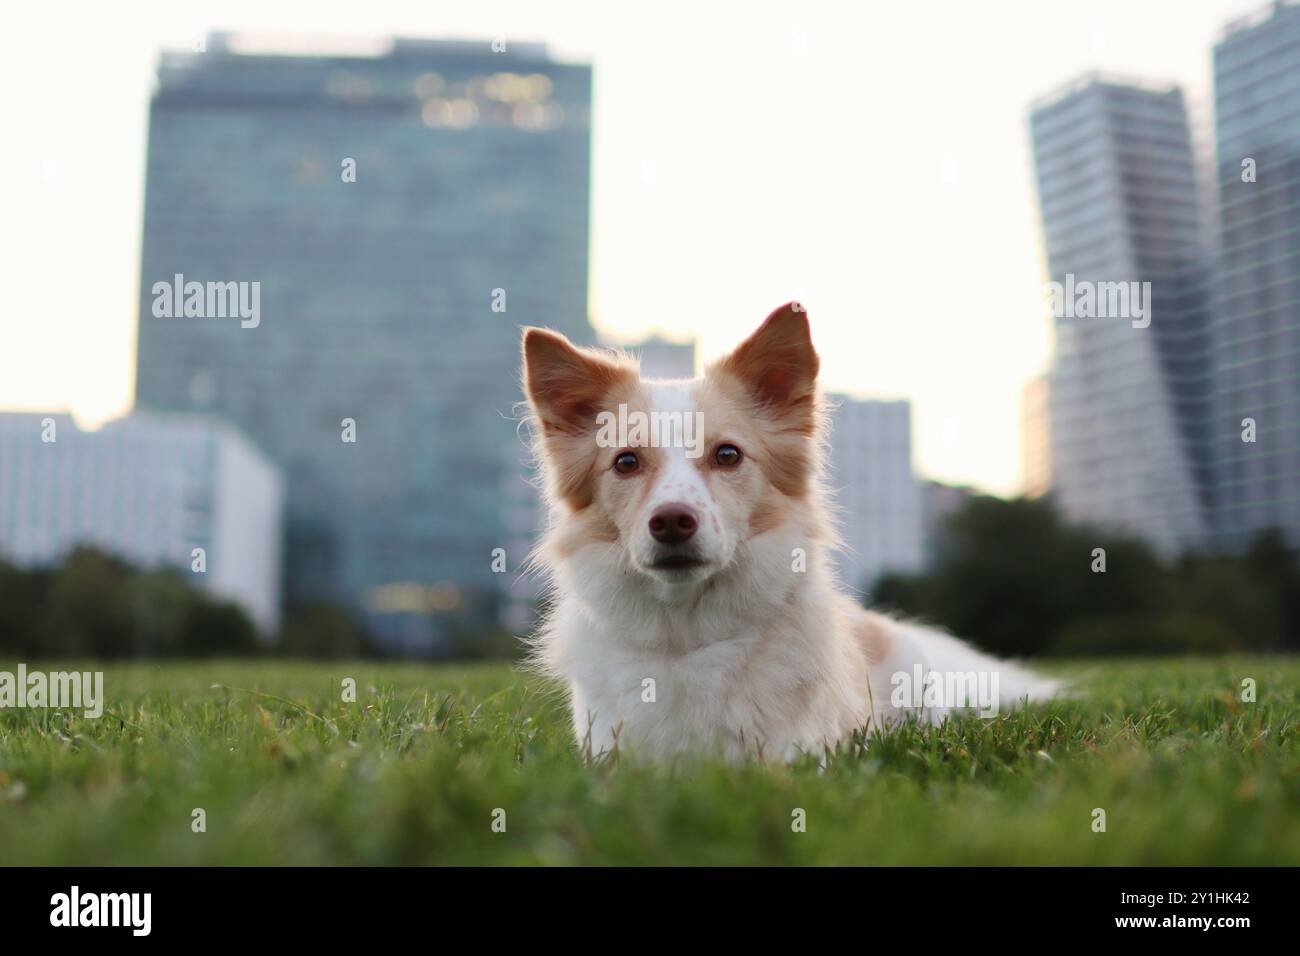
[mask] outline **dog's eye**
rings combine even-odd
[[[715,461],[720,465],[726,467],[732,467],[740,463],[742,456],[741,452],[736,446],[729,444],[725,444],[718,447],[715,453]]]
[[[622,452],[615,460],[614,465],[614,469],[621,474],[627,474],[637,470],[639,466],[639,461],[636,455],[631,452]]]

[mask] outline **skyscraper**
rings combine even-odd
[[[461,615],[489,619],[524,559],[519,531],[508,514],[520,499],[527,454],[516,433],[519,325],[546,324],[583,343],[593,340],[587,317],[590,67],[554,62],[539,44],[397,40],[384,53],[288,55],[249,51],[249,39],[216,34],[201,53],[164,53],[151,106],[139,329],[137,404],[147,409],[204,409],[241,426],[285,471],[288,524],[285,576],[289,597],[325,597],[351,603],[390,645],[427,650]]]
[[[1212,423],[1217,530],[1224,545],[1241,548],[1262,528],[1279,527],[1300,547],[1300,5],[1277,3],[1231,25],[1214,51],[1217,156],[1221,230],[1213,328],[1215,379]]]
[[[1055,351],[1049,377],[1051,491],[1067,517],[1139,534],[1167,555],[1205,543],[1209,528],[1209,453],[1207,448],[1209,385],[1207,262],[1200,241],[1200,216],[1186,113],[1181,92],[1088,75],[1033,105],[1030,120],[1048,272],[1055,286]]]
[[[843,584],[867,594],[882,572],[916,572],[922,568],[922,492],[913,472],[911,449],[911,407],[907,401],[860,401],[841,395],[830,395],[832,424],[828,478],[838,508],[840,533],[846,548],[834,557]]]

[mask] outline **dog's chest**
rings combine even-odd
[[[623,651],[590,657],[572,676],[575,730],[580,740],[590,737],[594,751],[617,747],[662,756],[689,750],[719,749],[732,754],[769,747],[782,751],[814,721],[815,695],[810,692],[811,678],[790,669],[788,661],[774,660],[753,642],[737,641],[676,657]]]

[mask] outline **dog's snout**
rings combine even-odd
[[[698,528],[698,519],[693,509],[681,504],[667,504],[656,509],[649,521],[649,531],[655,540],[665,544],[680,544],[693,536]]]

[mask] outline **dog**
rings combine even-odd
[[[530,643],[535,667],[568,686],[575,739],[588,756],[617,752],[657,762],[692,753],[786,761],[831,750],[858,731],[885,730],[910,716],[937,724],[956,711],[996,712],[999,698],[1012,704],[1055,696],[1059,685],[1021,667],[983,655],[947,634],[865,609],[836,583],[828,556],[838,544],[822,467],[828,421],[817,383],[819,365],[806,313],[796,302],[776,309],[748,339],[695,380],[642,380],[635,360],[616,352],[577,347],[556,331],[528,327],[523,333],[523,384],[550,522],[529,562],[548,578],[550,605]]]

